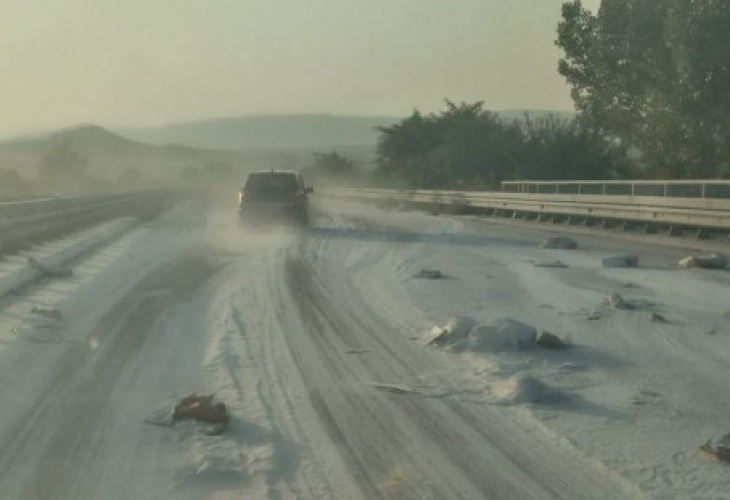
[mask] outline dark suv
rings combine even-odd
[[[314,191],[311,187],[307,187],[300,173],[289,171],[272,171],[251,172],[239,194],[239,218],[243,224],[252,223],[288,222],[304,226],[309,225],[309,204],[308,195]]]

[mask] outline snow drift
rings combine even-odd
[[[565,402],[566,398],[565,394],[553,388],[536,378],[528,375],[521,374],[502,381],[491,383],[488,387],[490,395],[496,404],[512,405],[529,404],[533,403],[538,404],[556,404]]]
[[[495,352],[521,350],[535,346],[538,335],[537,329],[525,323],[509,317],[499,318],[485,324],[478,324],[472,317],[455,315],[450,317],[443,327],[434,326],[431,332],[431,337],[427,344],[432,345],[448,346],[456,352]]]

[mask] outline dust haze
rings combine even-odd
[[[0,198],[13,198],[61,193],[98,192],[123,189],[192,188],[216,191],[240,184],[249,171],[274,168],[300,170],[317,185],[363,185],[374,168],[377,127],[394,125],[417,107],[425,112],[439,108],[446,97],[467,101],[484,100],[488,109],[570,111],[569,90],[555,70],[559,53],[553,43],[561,0],[463,1],[458,8],[436,0],[372,1],[353,7],[334,0],[320,0],[306,7],[295,1],[246,3],[223,1],[213,6],[189,1],[155,4],[134,0],[114,6],[89,0],[68,0],[61,10],[54,1],[4,2],[1,23],[0,57],[6,77],[0,97],[0,138]]]

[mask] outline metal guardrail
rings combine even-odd
[[[0,254],[13,252],[39,242],[64,235],[81,228],[118,216],[146,216],[153,213],[157,213],[175,202],[176,196],[174,192],[147,192],[129,192],[65,198],[51,198],[14,202],[0,203]]]
[[[374,201],[389,201],[415,204],[423,206],[451,206],[462,212],[509,216],[517,218],[560,219],[576,219],[584,224],[615,222],[627,223],[635,222],[644,224],[647,230],[655,226],[668,226],[679,229],[688,228],[701,228],[708,230],[730,231],[730,199],[636,196],[535,194],[502,192],[434,191],[423,190],[403,191],[387,189],[338,189],[324,190],[325,194],[342,197]]]
[[[129,195],[131,193],[109,193],[101,195],[57,196],[0,202],[0,221],[13,219],[20,217],[37,214],[49,213],[74,207],[117,200]]]
[[[21,200],[6,201],[0,202],[0,223],[18,218],[47,213],[55,213],[69,209],[78,209],[85,206],[89,207],[128,199],[132,197],[154,195],[156,192],[136,191],[68,196],[52,196]]]
[[[627,196],[685,198],[730,199],[730,180],[723,180],[711,179],[709,180],[651,180],[625,181],[505,181],[501,183],[502,191],[511,193],[540,194],[606,195],[619,196]]]

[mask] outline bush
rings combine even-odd
[[[558,120],[551,117],[533,121],[527,115],[523,121],[504,122],[494,113],[484,110],[481,102],[474,104],[455,104],[447,100],[447,109],[441,113],[424,116],[417,111],[401,122],[389,127],[381,127],[378,145],[378,172],[385,180],[416,188],[473,190],[498,189],[501,181],[512,179],[562,180],[567,179],[615,179],[624,177],[631,172],[631,164],[625,147],[577,121]]]

